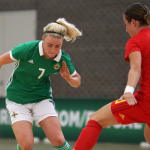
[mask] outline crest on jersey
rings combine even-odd
[[[58,62],[55,66],[54,64],[54,69],[56,70],[60,69],[60,66]]]

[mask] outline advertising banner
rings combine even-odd
[[[112,99],[107,100],[103,99],[75,99],[71,98],[69,99],[54,99],[56,111],[57,111],[62,129],[65,137],[68,140],[77,140],[78,137],[81,131],[85,126],[90,117],[90,115],[105,105],[114,100]],[[135,124],[123,125],[117,125],[109,127],[103,129],[101,133],[98,141],[102,142],[106,142],[135,143],[140,143],[141,141],[145,141],[143,133],[145,124],[139,123],[133,123]],[[14,135],[11,126],[10,118],[7,111],[5,104],[5,99],[3,98],[1,99],[0,100],[0,138],[14,138]],[[43,131],[39,126],[38,128],[35,122],[33,124],[33,129],[34,135],[35,137],[39,137],[41,139],[45,138],[45,135]]]

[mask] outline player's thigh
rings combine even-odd
[[[34,105],[33,116],[38,126],[39,126],[39,123],[43,120],[51,116],[56,116],[56,117],[58,116],[53,103],[52,104],[51,100],[47,99],[42,101],[38,103],[37,103]]]
[[[31,122],[27,121],[17,121],[19,122],[15,122],[12,126],[13,131],[18,142],[21,147],[23,144],[23,148],[26,144],[30,145],[33,145],[34,141],[33,133],[32,128],[33,124]]]
[[[46,136],[52,144],[52,145],[57,146],[61,146],[65,141],[65,139],[61,129],[61,127],[58,117],[54,116],[51,116],[46,118],[40,122],[39,123],[39,124],[44,131],[46,135]]]
[[[27,107],[27,105],[24,105],[13,102],[9,100],[6,100],[6,106],[10,115],[12,126],[13,131],[18,142],[20,146],[24,147],[28,144],[29,146],[33,144],[33,140],[35,139],[33,139],[32,126],[32,121],[33,123],[32,115]]]
[[[103,126],[101,127],[105,127],[114,125],[118,125],[119,124],[118,121],[117,121],[112,113],[111,108],[111,103],[108,104],[101,108],[97,111],[91,115],[90,119],[92,119],[98,122]]]
[[[30,109],[26,106],[28,105],[19,104],[11,101],[7,99],[6,102],[6,107],[9,113],[11,119],[11,123],[14,124],[15,122],[22,121],[28,121],[32,123],[33,123],[33,119],[32,114],[29,110]]]
[[[34,115],[33,115],[38,125],[41,126],[50,142],[55,146],[59,146],[63,145],[63,144],[65,140],[62,132],[61,127],[56,110],[55,109],[54,104],[50,101],[52,100],[46,99],[48,100],[44,100],[36,104],[35,103]]]

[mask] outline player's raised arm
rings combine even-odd
[[[81,77],[80,76],[76,71],[75,75],[71,76],[67,67],[66,62],[63,61],[62,68],[60,69],[60,73],[62,77],[63,78],[73,87],[79,87],[81,83]]]
[[[15,61],[10,58],[10,53],[8,52],[0,56],[0,69],[2,65],[7,64],[14,62]]]

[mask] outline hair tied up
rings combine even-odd
[[[150,19],[150,12],[148,12],[148,13],[144,15],[144,19],[147,21],[149,21]]]

